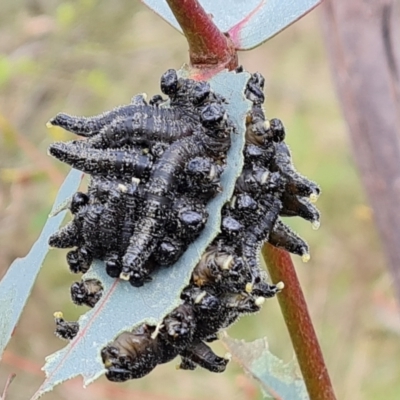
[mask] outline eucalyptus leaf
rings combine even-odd
[[[212,19],[216,26],[223,32],[228,33],[234,44],[237,50],[248,50],[258,46],[278,33],[299,19],[319,4],[323,0],[230,0],[228,6],[226,1],[222,0],[199,0],[199,2],[208,14],[212,15]],[[146,5],[180,32],[182,32],[182,30],[165,0],[140,0]]]
[[[298,371],[297,363],[293,360],[292,362],[286,364],[268,350],[267,338],[258,339],[252,342],[247,342],[230,338],[225,332],[221,339],[224,345],[232,355],[233,359],[238,362],[247,373],[259,382],[265,397],[269,398],[285,400],[309,400],[305,384]]]
[[[26,257],[15,260],[10,267],[0,283],[0,359],[5,348],[9,341],[32,289],[37,275],[41,267],[45,257],[49,249],[48,243],[48,239],[60,226],[65,215],[65,210],[48,219],[38,239],[35,243]],[[50,215],[52,215],[60,203],[64,203],[66,199],[70,197],[78,189],[82,175],[81,171],[72,170],[69,174],[58,192],[54,205]]]
[[[104,289],[102,297],[93,309],[80,317],[79,322],[80,329],[78,335],[64,348],[48,357],[44,368],[47,378],[31,399],[36,399],[63,381],[82,375],[86,386],[105,372],[100,355],[100,350],[122,332],[133,328],[144,323],[155,325],[162,321],[163,317],[180,304],[180,293],[189,282],[192,271],[207,247],[220,231],[221,215],[221,208],[232,196],[236,178],[240,175],[243,165],[242,149],[244,145],[245,117],[250,109],[250,102],[244,98],[244,90],[250,75],[246,73],[235,74],[224,71],[213,78],[210,82],[212,89],[227,99],[226,109],[238,131],[232,135],[232,145],[228,153],[227,167],[221,177],[223,191],[208,204],[209,219],[202,233],[183,255],[176,264],[167,269],[161,269],[153,277],[152,281],[139,288],[133,288],[128,282],[110,278],[105,272],[105,268],[103,262],[95,262],[84,278],[96,278],[102,282]]]

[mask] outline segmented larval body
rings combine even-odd
[[[113,148],[119,148],[126,145],[132,145],[138,143],[150,143],[156,141],[171,143],[181,138],[191,135],[201,120],[197,108],[211,101],[222,103],[223,99],[211,92],[208,82],[198,82],[188,79],[178,78],[175,70],[168,70],[161,78],[161,90],[170,97],[168,107],[162,107],[163,100],[161,96],[154,96],[148,105],[143,95],[135,96],[132,100],[132,104],[118,107],[111,111],[92,117],[79,117],[61,113],[49,121],[49,125],[58,126],[78,135],[90,138],[87,143],[92,147],[100,149]]]

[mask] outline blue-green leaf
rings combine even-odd
[[[233,134],[231,148],[228,154],[228,165],[221,178],[223,191],[208,204],[209,219],[204,230],[200,236],[188,249],[173,267],[159,270],[153,280],[140,288],[132,288],[127,282],[107,277],[103,263],[96,261],[85,277],[98,279],[104,284],[103,296],[93,309],[80,317],[79,321],[80,329],[78,335],[63,349],[48,357],[44,368],[47,378],[32,398],[36,399],[59,383],[79,375],[83,376],[85,385],[89,384],[105,372],[100,356],[100,350],[120,333],[144,323],[155,325],[160,322],[164,316],[180,304],[180,293],[189,282],[192,271],[208,245],[220,231],[220,209],[231,198],[236,180],[242,170],[243,162],[241,155],[244,144],[245,116],[250,108],[250,103],[244,98],[244,88],[250,76],[247,72],[238,74],[223,72],[214,77],[210,82],[211,87],[227,99],[229,103],[226,107],[237,129],[237,133]]]
[[[0,358],[11,337],[13,331],[18,321],[27,300],[44,259],[49,249],[48,242],[48,238],[58,229],[62,222],[66,211],[62,211],[55,216],[49,217],[38,239],[26,257],[15,260],[9,268],[6,274],[0,283]],[[82,173],[73,169],[67,177],[59,191],[51,213],[52,214],[59,204],[64,202],[68,198],[76,191],[81,181]]]
[[[258,339],[252,342],[246,342],[242,340],[232,339],[225,333],[221,339],[235,361],[239,363],[245,371],[259,382],[264,395],[269,398],[284,400],[310,400],[306,389],[305,384],[298,371],[297,363],[293,360],[292,362],[286,364],[270,352],[268,348],[268,343],[266,338]]]
[[[226,1],[220,0],[198,0],[207,13],[213,16],[213,21],[222,32],[227,32],[238,50],[247,50],[258,46],[278,33],[310,11],[323,0],[231,0],[228,5]],[[181,32],[183,32],[165,0],[140,0],[169,23],[176,29]]]

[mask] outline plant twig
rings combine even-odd
[[[202,69],[222,69],[224,68],[233,69],[238,65],[237,56],[233,43],[223,34],[213,22],[210,15],[207,14],[197,0],[166,0],[183,31],[189,45],[190,60],[192,67]]]
[[[278,299],[285,322],[288,329],[303,377],[311,400],[334,400],[336,399],[330,379],[307,307],[290,255],[284,251],[265,243],[262,249],[262,254],[267,266],[273,282],[284,282],[285,286],[284,290],[278,295]]]

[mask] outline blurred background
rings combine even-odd
[[[268,42],[253,51],[240,53],[240,62],[250,72],[260,71],[266,78],[266,110],[268,116],[282,119],[287,129],[287,137],[297,170],[321,185],[322,195],[317,204],[322,214],[320,230],[314,231],[309,223],[299,220],[289,220],[290,225],[311,245],[311,261],[305,265],[296,257],[295,262],[338,399],[353,400],[377,399],[394,400],[400,397],[400,325],[385,262],[374,226],[372,211],[367,203],[353,161],[348,137],[333,87],[318,18],[318,9]],[[182,36],[139,2],[130,0],[97,1],[1,0],[0,20],[0,278],[16,257],[22,257],[29,251],[44,224],[58,188],[68,171],[65,166],[47,156],[47,145],[56,140],[71,140],[73,135],[57,129],[46,130],[45,123],[59,111],[81,115],[93,115],[130,101],[134,94],[145,92],[151,95],[159,92],[159,77],[168,68],[179,69],[188,59],[187,44]],[[8,400],[28,399],[43,381],[44,375],[40,369],[46,356],[66,345],[54,336],[53,311],[62,310],[67,320],[75,320],[84,310],[71,304],[68,287],[78,278],[69,273],[63,250],[51,250],[11,341],[0,364],[0,389],[11,371],[18,375],[9,390]],[[111,384],[103,377],[84,390],[79,378],[59,386],[46,399],[135,399],[152,400],[237,399],[254,400],[262,398],[257,385],[232,361],[223,375],[213,374],[200,369],[193,372],[175,370],[176,361],[158,367],[148,377],[122,384]],[[231,336],[250,341],[266,335],[273,353],[289,363],[295,356],[276,299],[270,299],[259,314],[243,318],[229,330]],[[222,355],[226,350],[217,345],[215,350]]]

